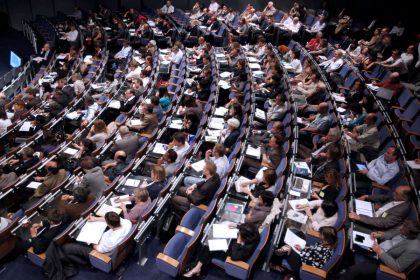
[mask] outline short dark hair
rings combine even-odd
[[[175,162],[177,160],[177,156],[178,156],[176,152],[172,149],[170,149],[166,151],[166,153],[168,157],[168,158],[171,162]]]
[[[268,187],[270,187],[274,185],[277,179],[277,175],[275,171],[275,170],[270,168],[263,171],[263,179],[268,185]]]
[[[63,215],[56,209],[52,209],[47,212],[47,219],[55,224],[57,224],[61,222],[63,218]]]
[[[120,218],[117,213],[113,212],[107,212],[105,215],[105,220],[108,225],[114,228],[120,226]]]
[[[408,219],[404,221],[403,226],[406,230],[406,233],[410,235],[410,237],[417,237],[420,233],[420,224],[417,222],[410,220],[408,220]]]
[[[338,206],[336,202],[334,201],[327,200],[323,200],[321,205],[321,209],[324,211],[325,215],[326,218],[331,217],[338,212]]]
[[[183,144],[185,144],[186,138],[185,134],[182,132],[176,132],[175,134],[174,132],[173,139],[174,139],[179,142]]]
[[[253,225],[248,223],[244,223],[246,224],[242,224],[238,225],[239,234],[241,238],[241,239],[245,244],[249,244],[255,242],[259,240],[259,233],[256,226]]]
[[[82,157],[81,164],[82,169],[86,169],[89,170],[93,168],[94,168],[94,163],[92,157],[88,156],[87,156],[83,158]]]
[[[89,195],[89,191],[88,188],[80,187],[76,187],[73,191],[73,196],[75,201],[79,203],[82,203],[86,202]]]
[[[274,198],[275,198],[273,193],[270,191],[264,191],[260,193],[260,196],[263,202],[266,206],[271,207],[273,204]]]
[[[151,100],[151,104],[155,105],[153,106],[158,106],[160,103],[159,97],[155,96],[152,96],[150,100]]]
[[[152,104],[145,104],[145,105],[144,107],[147,113],[152,114],[153,112],[154,107],[153,106]]]

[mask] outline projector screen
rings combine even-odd
[[[22,66],[21,65],[21,58],[12,51],[10,53],[10,66],[14,68]]]

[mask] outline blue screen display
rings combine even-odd
[[[10,53],[10,66],[16,68],[16,67],[20,67],[21,65],[21,58],[12,51]]]

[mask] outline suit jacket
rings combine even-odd
[[[30,159],[26,161],[22,162],[21,163],[15,170],[16,175],[19,176],[27,172],[28,169],[32,167],[39,162],[39,158],[35,156]]]
[[[233,146],[237,141],[240,134],[240,133],[239,129],[236,129],[232,131],[231,132],[227,138],[225,140],[223,144],[224,144],[227,149],[231,150]]]
[[[79,186],[81,187],[88,188],[91,194],[97,197],[101,196],[106,187],[104,176],[102,169],[100,167],[96,166],[87,172],[83,177],[81,181]]]
[[[131,127],[132,129],[140,132],[141,133],[150,134],[152,133],[154,129],[158,127],[158,122],[157,117],[153,114],[151,115],[144,115],[143,121],[141,125]]]
[[[126,153],[127,157],[127,161],[129,161],[134,158],[137,151],[139,147],[139,140],[138,135],[134,134],[131,134],[115,142],[115,143],[111,149],[112,154],[119,150],[123,150]]]
[[[60,169],[58,173],[56,174],[50,174],[45,177],[45,179],[40,186],[39,185],[35,191],[34,196],[35,197],[41,197],[43,196],[52,189],[56,187],[62,182],[63,182],[66,176],[66,172],[65,169]]]
[[[95,200],[95,198],[93,195],[89,195],[85,203],[70,203],[66,201],[60,200],[58,205],[58,209],[65,213],[69,216],[71,220],[75,220],[79,218],[80,218],[81,214],[89,208]]]
[[[256,242],[245,244],[238,244],[236,241],[232,241],[227,252],[227,255],[230,256],[233,261],[247,261],[251,256],[254,252],[258,245],[258,242]]]
[[[418,237],[414,239],[405,239],[395,245],[386,252],[383,252],[378,258],[386,265],[398,272],[403,272],[415,262],[418,258],[418,253],[420,250],[420,236],[416,236]],[[400,234],[399,227],[385,232],[382,239],[384,240],[388,240]]]
[[[67,225],[67,221],[62,221],[60,225],[51,228],[49,223],[47,222],[49,221],[43,221],[43,226],[47,228],[47,229],[38,236],[32,239],[31,245],[32,245],[34,253],[36,254],[40,254],[45,252],[52,240],[60,233],[64,230]]]
[[[381,217],[370,217],[363,215],[359,215],[361,222],[365,224],[370,225],[376,228],[387,229],[395,227],[401,224],[407,217],[410,211],[411,205],[411,201],[406,201],[402,203],[393,207],[386,211],[386,215],[382,215]],[[386,195],[370,195],[367,199],[368,201],[381,203],[383,205],[388,202],[393,201],[392,196]]]
[[[192,193],[187,196],[188,199],[192,204],[197,205],[203,204],[207,205],[212,201],[213,197],[220,185],[220,178],[218,174],[216,174],[207,180],[199,183],[196,188]]]
[[[154,182],[152,183],[148,186],[147,187],[148,192],[151,199],[152,200],[156,199],[158,196],[161,190],[165,187],[166,181],[164,180],[165,181],[158,182]]]
[[[130,100],[125,102],[121,102],[121,105],[120,112],[122,112],[126,113],[130,111],[137,102],[137,97],[135,97]]]

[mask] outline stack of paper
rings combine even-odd
[[[300,245],[301,249],[303,249],[306,245],[306,241],[303,239],[299,237],[289,229],[287,229],[286,234],[284,239],[284,243],[288,245],[297,253],[299,253],[299,252],[295,247],[295,245]]]
[[[30,131],[31,126],[32,128],[32,123],[29,121],[25,121],[20,128],[19,131],[26,132]]]
[[[214,113],[214,115],[219,116],[224,116],[228,113],[228,109],[223,107],[220,107],[216,108],[216,109]]]
[[[372,90],[375,91],[379,89],[379,87],[372,84],[366,84],[367,87]]]
[[[250,69],[255,70],[260,70],[261,68],[259,64],[257,63],[249,63],[249,65]]]
[[[337,110],[339,113],[343,113],[347,111],[345,108],[339,107],[338,106]]]
[[[228,249],[228,244],[226,239],[209,239],[208,242],[209,250],[212,251],[225,251],[225,253]]]
[[[369,248],[372,248],[375,240],[371,238],[372,237],[368,234],[356,231],[357,230],[353,230],[353,242],[358,245]]]
[[[230,77],[232,73],[230,72],[222,72],[220,75],[221,78],[225,79]]]
[[[141,182],[140,180],[132,179],[127,179],[125,183],[123,184],[126,186],[137,187],[139,186]]]
[[[205,141],[208,142],[212,142],[217,143],[218,139],[218,137],[216,136],[205,136]]]
[[[298,211],[302,211],[305,209],[303,208],[297,208],[297,205],[308,205],[309,201],[305,198],[304,199],[290,200],[288,201],[293,210]]]
[[[225,57],[225,54],[223,53],[218,53],[214,56],[216,56],[216,58],[221,58]]]
[[[96,215],[99,216],[105,216],[106,213],[110,212],[114,212],[118,214],[118,215],[123,211],[119,208],[115,207],[109,205],[105,203],[96,211]]]
[[[66,58],[67,56],[67,54],[61,54],[57,56],[57,60],[62,60]]]
[[[191,165],[192,169],[193,169],[197,172],[202,172],[204,168],[205,164],[205,160],[204,159],[199,161],[198,161],[192,164]]]
[[[261,155],[261,147],[254,147],[250,145],[247,146],[246,155],[248,155],[259,159]]]
[[[169,126],[169,128],[177,130],[181,130],[182,128],[182,124],[171,122]]]
[[[32,189],[37,189],[39,185],[40,186],[42,183],[40,182],[35,182],[33,181],[29,183],[26,187]]]
[[[235,187],[237,192],[240,193],[241,193],[243,189],[240,185],[241,183],[246,181],[250,181],[249,179],[243,176],[240,176],[235,183]],[[247,186],[248,188],[250,187],[248,186]]]
[[[219,80],[218,84],[221,88],[225,89],[229,89],[230,87],[230,83],[227,81],[223,80]]]
[[[66,114],[66,118],[70,119],[71,120],[76,120],[80,117],[80,113],[76,112],[78,111],[74,111]]]
[[[374,217],[373,208],[372,203],[370,202],[357,199],[356,198],[355,203],[356,212],[359,216],[361,214],[366,216],[373,217]]]
[[[121,196],[117,196],[110,198],[111,205],[114,207],[119,207],[121,202],[116,202],[117,197],[120,200],[118,201],[124,200],[123,204],[124,203],[126,205],[130,205],[131,203],[131,201],[129,200],[125,200],[129,198],[129,195],[125,195]]]
[[[347,103],[346,99],[344,99],[346,98],[336,93],[333,93],[332,95],[335,101],[342,103]]]
[[[209,128],[211,128],[217,130],[222,130],[224,128],[224,124],[223,123],[215,122],[212,120],[209,124]]]
[[[207,130],[207,134],[210,136],[216,137],[220,136],[220,134],[221,130]]]
[[[104,232],[108,225],[104,222],[98,221],[96,222],[88,222],[84,225],[79,234],[76,240],[80,242],[84,242],[88,244],[99,244],[99,242]]]
[[[68,147],[68,148],[63,151],[64,153],[69,155],[74,156],[79,150]]]
[[[162,143],[156,143],[156,144],[153,150],[153,153],[160,154],[165,154],[167,149],[167,145]]]
[[[307,220],[308,220],[308,216],[300,212],[296,211],[292,209],[289,209],[287,212],[287,218],[301,224],[306,224]]]
[[[142,124],[143,122],[139,119],[134,119],[130,120],[130,125],[134,126],[138,126]]]
[[[257,58],[250,56],[248,57],[247,58],[250,63],[258,63],[259,61]]]
[[[265,111],[261,110],[262,109],[257,108],[255,114],[256,117],[260,119],[265,120],[266,118]]]
[[[219,224],[213,224],[213,238],[221,238],[236,239],[238,235],[238,229],[234,228],[235,229],[230,229],[228,225],[228,223],[223,223]]]
[[[109,103],[108,107],[110,108],[119,110],[121,107],[121,102],[118,100],[113,100]]]

